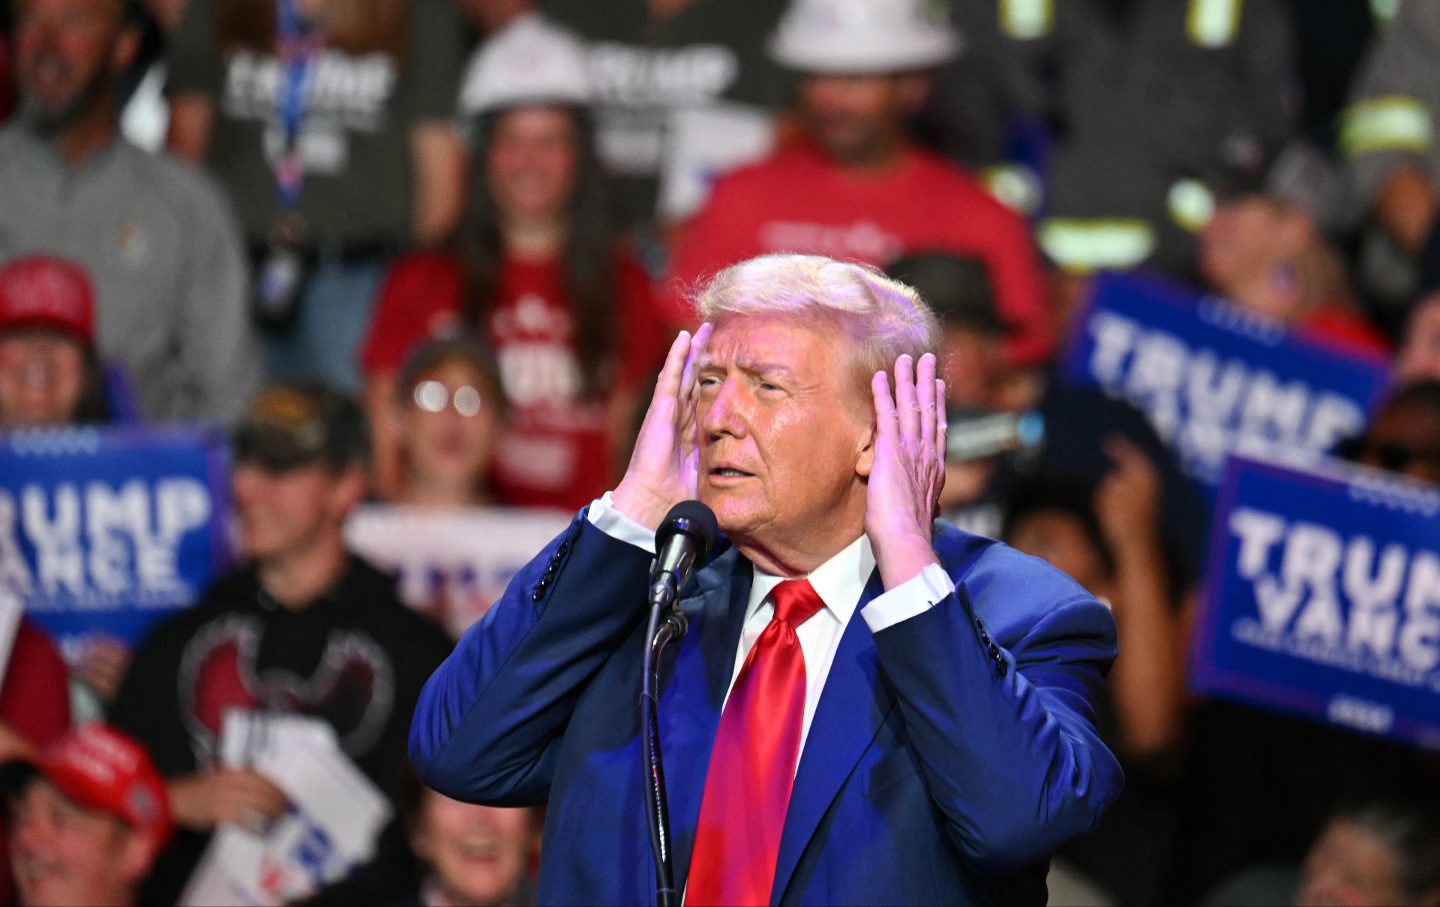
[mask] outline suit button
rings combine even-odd
[[[997,657],[996,661],[997,669],[1000,677],[1005,677],[1008,670],[1008,664],[1003,659]]]
[[[986,631],[982,630],[980,636],[982,643],[987,646],[991,646],[993,652],[993,647],[991,639]]]
[[[563,541],[558,547],[555,554],[555,560],[564,557],[568,552],[569,548],[568,541]]]
[[[988,648],[989,653],[993,659],[999,661],[1003,660],[999,650],[992,642]]]
[[[533,601],[538,603],[544,596],[544,591],[543,587],[537,585],[532,591],[531,597]]]

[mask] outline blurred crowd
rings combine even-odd
[[[818,253],[872,264],[917,287],[941,317],[952,429],[995,414],[1044,413],[1048,439],[1040,449],[958,452],[946,478],[944,517],[1051,561],[1112,605],[1121,644],[1099,720],[1127,770],[1127,791],[1095,833],[1066,847],[1052,869],[1052,903],[1440,904],[1440,817],[1425,796],[1440,780],[1434,753],[1192,694],[1185,670],[1210,514],[1154,427],[1125,403],[1060,383],[1055,368],[1097,273],[1142,271],[1196,287],[1330,348],[1392,363],[1394,394],[1343,456],[1429,483],[1440,478],[1440,3],[1424,0],[277,0],[16,0],[0,9],[0,426],[220,424],[228,431],[237,566],[134,649],[100,637],[67,660],[29,620],[19,623],[0,687],[0,775],[6,800],[0,904],[176,902],[227,827],[262,836],[294,803],[256,758],[236,757],[230,712],[307,718],[383,797],[389,817],[362,861],[302,896],[335,903],[520,904],[529,899],[544,815],[450,802],[409,777],[404,745],[415,696],[452,641],[346,544],[345,521],[362,502],[437,513],[494,507],[577,510],[619,477],[669,339],[692,324],[689,292],[718,268],[767,251]]]

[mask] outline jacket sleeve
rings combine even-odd
[[[925,612],[874,634],[881,667],[896,690],[912,748],[953,841],[974,863],[1005,870],[1045,858],[1068,839],[1092,829],[1103,811],[1123,787],[1123,772],[1095,729],[1093,705],[1116,650],[1115,627],[1110,612],[1057,570],[996,544],[960,580],[954,593]]]
[[[452,653],[430,678],[420,695],[410,732],[410,758],[423,783],[455,799],[504,805],[541,803],[547,796],[558,750],[576,703],[596,673],[644,618],[650,554],[594,528],[583,513],[516,575],[496,605],[463,636]]]

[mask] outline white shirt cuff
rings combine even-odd
[[[926,612],[937,603],[955,592],[955,583],[939,564],[930,564],[909,581],[876,597],[860,613],[873,633],[877,633],[902,621]]]
[[[655,551],[655,533],[614,508],[611,502],[611,492],[607,491],[602,497],[593,502],[588,509],[587,518],[592,525],[614,539],[636,546],[653,555]]]

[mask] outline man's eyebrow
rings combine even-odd
[[[795,373],[791,366],[782,362],[747,358],[743,356],[737,356],[733,364],[738,370],[755,375],[781,375],[789,377],[793,377]],[[697,364],[697,370],[717,369],[723,367],[718,361],[707,355],[702,355]]]

